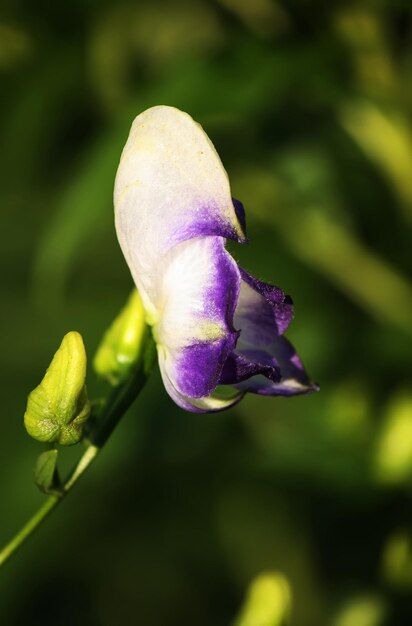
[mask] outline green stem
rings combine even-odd
[[[38,510],[4,548],[0,553],[0,566],[4,564],[8,559],[40,525],[59,504],[96,457],[100,449],[93,445],[89,445],[71,474],[58,494],[50,495]]]
[[[4,564],[8,559],[22,544],[51,512],[61,500],[60,496],[54,495],[49,497],[33,516],[13,538],[3,549],[0,554],[0,566]]]
[[[121,418],[141,391],[151,371],[154,359],[154,347],[149,341],[145,357],[133,373],[125,383],[115,388],[103,408],[96,426],[89,436],[89,442],[85,451],[76,465],[56,494],[50,495],[38,510],[4,548],[0,552],[0,567],[7,561],[26,540],[42,523],[72,489],[79,479],[96,458]]]

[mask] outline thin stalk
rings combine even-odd
[[[3,549],[0,553],[0,566],[4,564],[16,551],[33,532],[48,516],[61,500],[60,496],[54,495],[49,497],[32,517]]]

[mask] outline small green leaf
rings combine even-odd
[[[54,489],[58,487],[59,480],[58,479],[57,467],[58,449],[52,449],[40,454],[37,460],[35,470],[35,481],[40,490],[48,494]]]

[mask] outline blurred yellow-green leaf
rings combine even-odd
[[[262,573],[250,585],[245,603],[239,615],[233,626],[281,626],[287,624],[291,606],[291,591],[287,580],[280,573]]]

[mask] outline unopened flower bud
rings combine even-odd
[[[82,337],[78,332],[72,331],[65,335],[42,381],[29,395],[24,420],[26,430],[34,439],[44,442],[54,442],[64,445],[71,445],[77,443],[82,437],[84,426],[90,414],[90,405],[85,384],[87,359]]]
[[[142,355],[148,331],[145,319],[145,313],[141,299],[135,288],[131,294],[126,304],[105,333],[95,355],[93,363],[96,373],[105,378],[113,385],[117,385],[125,380]]]

